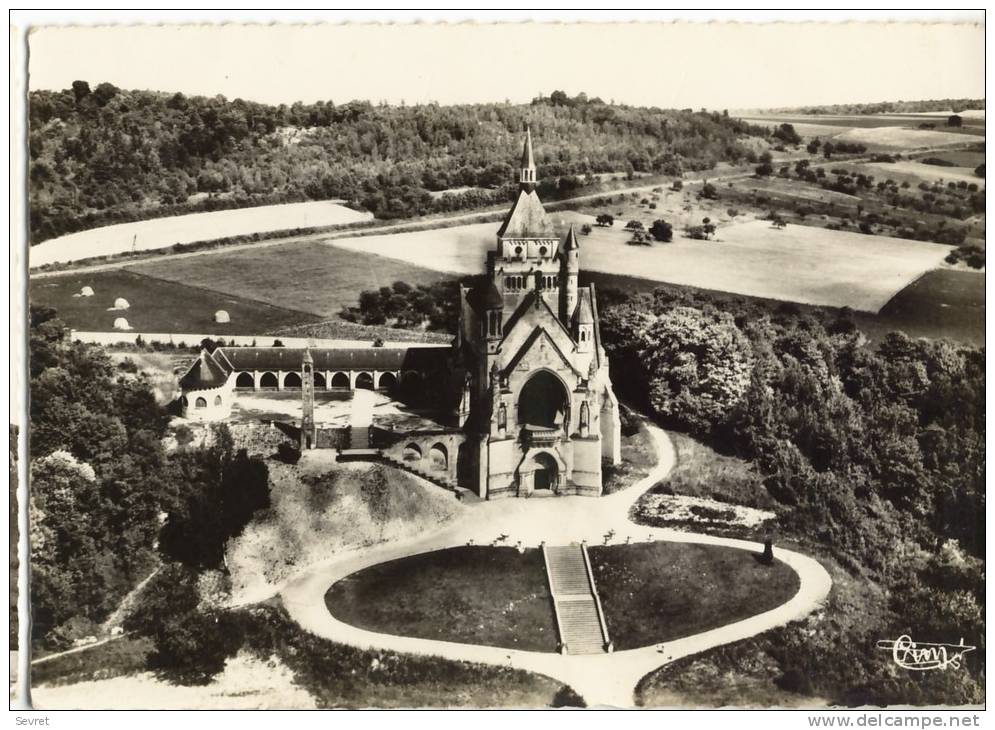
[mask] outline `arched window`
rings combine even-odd
[[[362,389],[373,390],[374,388],[373,375],[367,372],[362,372],[356,376],[355,387],[358,389]]]
[[[436,443],[429,451],[429,457],[432,467],[437,470],[446,470],[448,467],[448,452],[445,446],[441,443]]]
[[[222,404],[222,399],[220,395],[216,395],[214,399],[214,406],[221,406]]]
[[[302,380],[300,374],[296,372],[288,372],[284,378],[284,387],[289,388],[298,389],[302,387]]]
[[[379,389],[385,391],[392,391],[396,386],[397,380],[394,374],[389,372],[385,372],[380,375],[379,384]]]
[[[237,377],[235,384],[236,388],[252,388],[255,386],[253,374],[249,372],[240,372]]]
[[[349,377],[347,373],[341,372],[333,374],[331,385],[334,388],[343,388],[348,389],[350,386]]]
[[[402,457],[404,461],[417,461],[422,459],[422,452],[420,447],[414,443],[410,443],[403,449]]]
[[[326,384],[324,373],[314,372],[314,383],[315,387],[319,387],[324,388]]]
[[[198,409],[207,408],[207,403],[206,399],[202,397],[198,397],[195,402],[195,408]]]
[[[260,379],[260,387],[265,388],[277,388],[278,385],[277,375],[271,372],[265,372]]]

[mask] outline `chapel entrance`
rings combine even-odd
[[[534,490],[551,490],[555,486],[557,481],[558,467],[555,459],[546,453],[540,453],[535,456],[535,466],[533,486]]]
[[[541,370],[530,377],[520,392],[518,406],[518,424],[537,426],[545,428],[555,428],[562,427],[569,402],[569,397],[562,382],[553,374],[545,370]]]

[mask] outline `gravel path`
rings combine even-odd
[[[359,648],[386,650],[513,667],[540,673],[568,684],[583,697],[589,706],[632,707],[636,683],[649,672],[678,658],[750,637],[806,616],[820,606],[831,589],[831,577],[816,560],[791,551],[775,548],[775,556],[798,572],[801,587],[791,600],[770,611],[706,632],[656,646],[599,655],[577,656],[513,650],[384,634],[360,629],[337,620],[325,607],[324,596],[330,585],[358,570],[389,560],[469,543],[490,544],[503,532],[509,536],[504,544],[534,547],[541,543],[562,544],[584,540],[599,545],[611,529],[617,542],[648,539],[717,545],[759,552],[764,548],[758,543],[635,525],[628,517],[630,507],[641,495],[669,473],[675,462],[674,448],[661,428],[649,426],[659,457],[658,465],[648,476],[630,488],[602,498],[567,497],[543,500],[503,500],[472,505],[463,519],[438,532],[409,541],[352,551],[310,568],[289,581],[280,592],[290,616],[305,629],[325,638]]]

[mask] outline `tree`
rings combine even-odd
[[[649,230],[650,235],[657,241],[662,242],[671,242],[673,238],[673,230],[671,225],[664,220],[658,219],[653,222]]]
[[[638,220],[631,220],[625,224],[625,230],[637,231],[641,231],[645,228],[642,222]]]
[[[79,104],[85,98],[90,95],[91,91],[89,85],[86,81],[77,80],[72,82],[72,90],[76,103]]]
[[[718,199],[718,194],[717,189],[714,184],[707,182],[703,185],[701,193],[701,197],[705,199]]]
[[[946,123],[948,127],[955,127],[957,128],[962,127],[963,122],[962,117],[956,114],[948,116]]]
[[[985,164],[983,163],[975,168],[974,173],[977,176],[983,178],[985,177]]]
[[[586,236],[591,234],[592,230],[592,226],[586,223],[581,226],[581,234]]]
[[[643,336],[641,353],[650,386],[649,397],[652,407],[661,417],[690,429],[694,434],[708,434],[741,399],[749,383],[752,358],[750,344],[736,326],[731,315],[718,313],[710,315],[689,307],[676,307],[659,315]]]
[[[613,226],[614,221],[614,217],[607,213],[603,213],[596,216],[596,221],[597,225],[604,227],[609,227]]]
[[[681,191],[683,188],[683,180],[674,180],[671,187],[673,191]]]
[[[811,140],[806,147],[807,152],[813,155],[817,154],[819,149],[821,145],[821,141],[817,138]]]

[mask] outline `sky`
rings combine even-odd
[[[29,33],[29,89],[66,89],[78,78],[95,85],[106,80],[121,88],[148,89],[276,103],[353,100],[421,103],[524,102],[559,89],[629,104],[679,108],[738,109],[939,98],[984,97],[984,31],[982,25],[907,23],[795,23],[741,24],[633,23],[603,24],[504,23],[494,24],[239,25],[39,27]]]

